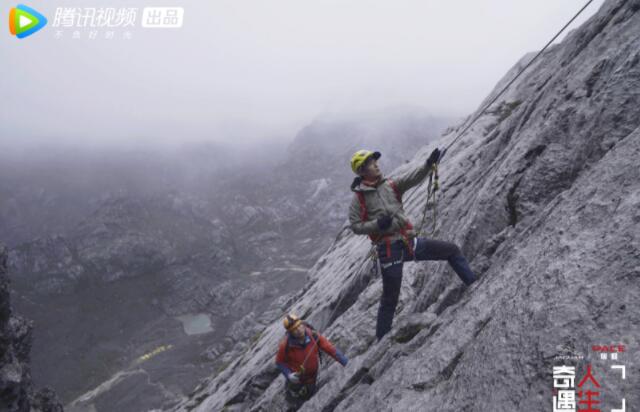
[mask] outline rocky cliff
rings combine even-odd
[[[33,384],[30,371],[30,354],[32,342],[32,330],[33,326],[31,322],[13,313],[10,298],[10,283],[7,271],[7,247],[0,242],[0,410],[10,412],[62,412],[62,407],[52,389],[46,388],[36,391]]]
[[[468,132],[452,146],[441,164],[442,191],[439,201],[438,237],[458,243],[481,278],[467,290],[444,262],[406,263],[400,302],[392,331],[380,343],[375,342],[375,321],[382,279],[369,275],[368,240],[344,230],[311,270],[308,283],[284,310],[305,316],[351,358],[346,369],[334,363],[324,364],[318,393],[301,408],[305,411],[469,411],[552,410],[552,367],[561,364],[575,365],[579,379],[591,364],[600,378],[602,407],[619,409],[623,396],[628,406],[640,403],[638,346],[640,323],[634,311],[640,303],[640,49],[640,1],[609,0],[583,26],[569,34],[561,44],[551,47]],[[274,366],[274,354],[283,330],[276,320],[224,370],[199,386],[175,411],[283,411],[282,380]],[[592,345],[616,343],[628,348],[617,361],[626,366],[626,380],[609,367],[613,364],[592,352]],[[427,193],[425,183],[405,196],[405,207],[417,222]],[[412,161],[392,171],[392,177],[412,172],[422,165],[436,143],[419,149]],[[496,86],[497,93],[533,55],[527,55]],[[453,129],[438,145],[447,146],[457,134]]]

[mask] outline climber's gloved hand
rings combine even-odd
[[[338,350],[336,350],[336,357],[338,361],[342,366],[346,366],[348,362],[348,360],[346,356],[341,352]]]
[[[288,376],[288,380],[293,384],[299,384],[300,382],[300,377],[299,373],[295,372],[296,373],[290,373]]]
[[[392,218],[390,215],[386,214],[377,218],[377,225],[380,231],[384,231],[388,229],[391,226],[392,222]]]
[[[429,170],[435,163],[437,163],[439,159],[441,154],[440,150],[437,148],[432,151],[432,152],[426,162],[426,166]]]

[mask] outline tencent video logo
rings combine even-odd
[[[27,37],[43,28],[47,23],[47,19],[42,14],[31,8],[21,4],[20,4],[10,10],[9,21],[10,33],[20,39]]]

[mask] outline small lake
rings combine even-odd
[[[201,313],[202,314],[186,315],[176,317],[176,319],[182,322],[184,331],[188,335],[194,335],[212,332],[211,321],[207,314]]]

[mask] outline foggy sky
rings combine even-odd
[[[4,96],[0,118],[0,142],[14,146],[31,140],[50,142],[65,140],[95,144],[114,142],[170,142],[208,139],[246,143],[268,138],[291,139],[296,131],[320,115],[378,110],[391,106],[418,105],[437,115],[463,116],[474,110],[508,69],[527,52],[538,50],[584,4],[586,0],[541,0],[533,2],[498,0],[472,1],[282,0],[100,1],[36,0],[25,3],[48,16],[49,26],[23,41],[10,36],[6,28],[0,38],[1,73],[0,83]],[[51,25],[56,7],[135,7],[180,5],[185,9],[185,25],[180,29],[132,29],[132,39],[71,39],[71,29],[66,29],[63,39],[56,39]],[[603,0],[597,0],[587,9],[573,28],[597,11]],[[10,7],[16,4],[2,1],[3,25]]]

